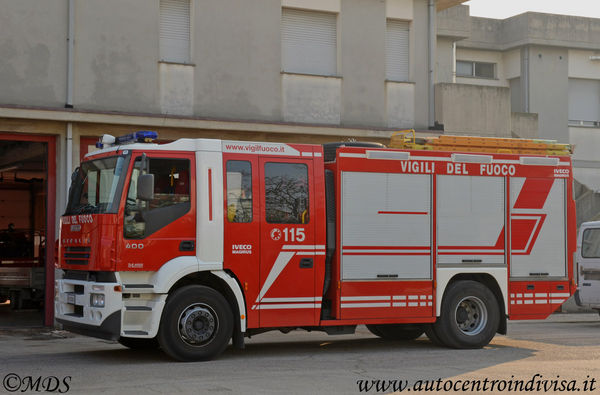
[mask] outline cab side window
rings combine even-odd
[[[289,163],[269,162],[265,164],[264,172],[265,176],[265,200],[266,220],[269,223],[282,224],[305,224],[309,223],[308,168],[305,164],[295,163]]]
[[[585,230],[583,234],[583,240],[581,250],[582,257],[587,258],[600,258],[600,228],[591,228]]]
[[[128,190],[125,209],[124,232],[125,238],[132,239],[142,239],[154,233],[187,213],[191,208],[190,197],[190,161],[186,159],[151,158],[146,161],[146,169],[141,169],[142,163],[141,157],[136,157]],[[137,198],[137,180],[141,174],[154,174],[154,195],[152,200],[144,201]]]
[[[227,202],[227,218],[230,223],[247,223],[252,222],[252,174],[251,163],[246,161],[229,160],[226,165],[227,187],[227,194],[226,198]]]

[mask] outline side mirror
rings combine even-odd
[[[141,200],[148,201],[154,198],[154,174],[143,174],[138,177],[137,184],[137,198]]]
[[[76,168],[73,172],[71,176],[71,181],[73,184],[76,180],[77,179],[80,168],[81,167],[76,167]]]

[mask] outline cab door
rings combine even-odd
[[[160,153],[150,152],[144,161],[140,154],[134,158],[129,182],[125,192],[123,224],[123,236],[118,255],[120,270],[143,271],[156,271],[165,263],[174,258],[181,256],[194,256],[196,252],[196,217],[194,161],[193,153]],[[137,187],[138,177],[142,174],[152,174],[154,178],[154,194],[152,200],[147,201],[139,199],[137,195]]]
[[[311,215],[314,211],[313,160],[268,158],[259,158],[259,167],[261,172],[260,201],[260,214],[261,218],[260,233],[261,244],[260,253],[260,291],[253,309],[259,309],[260,327],[272,327],[306,325],[315,325],[315,310],[320,308],[320,298],[315,298],[314,273],[314,263],[316,251],[315,240],[315,222]]]
[[[259,209],[258,188],[258,157],[254,155],[246,155],[223,153],[225,179],[224,224],[224,268],[232,272],[243,287],[247,303],[254,303],[259,292],[260,213]],[[257,310],[249,308],[247,312],[247,328],[259,328],[259,315]]]

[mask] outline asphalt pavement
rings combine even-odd
[[[516,393],[520,386],[533,385],[534,393],[557,393],[570,388],[586,394],[600,379],[600,317],[596,314],[555,314],[545,321],[510,321],[508,336],[497,335],[486,348],[478,350],[454,350],[435,346],[424,336],[412,342],[390,342],[377,338],[361,326],[354,335],[329,336],[321,332],[294,331],[290,333],[269,332],[247,339],[245,350],[229,348],[215,361],[191,363],[173,362],[159,350],[149,351],[133,351],[115,343],[45,328],[18,329],[10,328],[0,329],[0,394],[9,390],[33,392],[41,386],[57,387],[55,392],[106,394],[184,393],[203,394],[321,394],[357,394],[369,389],[368,393],[389,393],[399,389],[435,393],[449,392],[486,393]]]

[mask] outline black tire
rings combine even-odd
[[[451,348],[466,349],[482,348],[488,344],[494,336],[499,327],[500,315],[498,303],[493,293],[484,285],[475,281],[466,280],[456,282],[449,286],[442,302],[441,315],[433,326],[433,330],[443,344]]]
[[[387,340],[400,341],[404,341],[413,340],[421,336],[424,332],[422,326],[411,324],[381,324],[377,325],[366,325],[368,330],[375,335]]]
[[[327,143],[323,144],[324,156],[324,162],[332,162],[336,160],[336,154],[337,148],[342,147],[360,147],[383,148],[386,146],[380,143],[370,142],[334,142],[332,143]]]
[[[214,358],[223,352],[231,339],[233,330],[233,317],[231,309],[227,301],[220,293],[209,287],[197,285],[191,285],[180,288],[171,295],[167,301],[161,319],[160,329],[157,337],[161,348],[171,357],[180,361],[206,361]]]
[[[382,337],[381,333],[378,330],[378,325],[371,325],[367,324],[366,326],[369,331],[374,335],[380,337]]]
[[[134,350],[147,350],[158,349],[159,347],[158,341],[156,337],[154,338],[134,338],[120,337],[118,341],[121,345]]]
[[[442,346],[444,345],[437,334],[436,332],[435,334],[434,324],[425,324],[424,327],[425,332],[426,336],[430,339],[432,343],[438,346]]]

